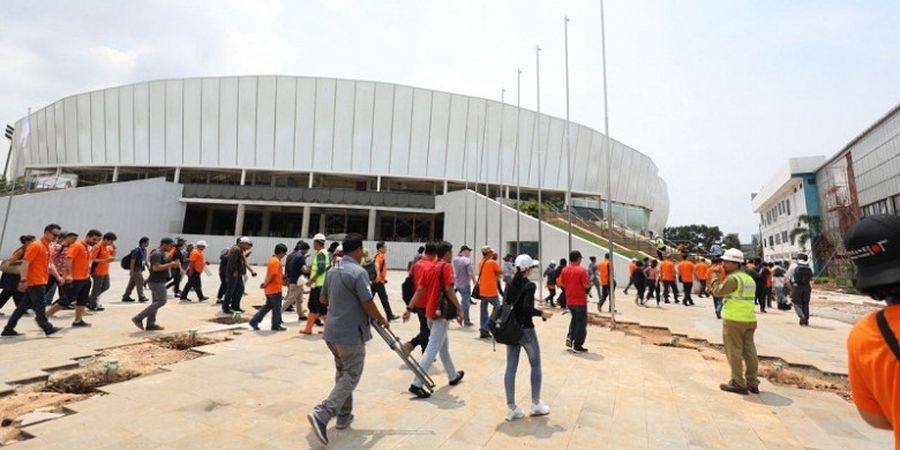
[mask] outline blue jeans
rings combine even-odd
[[[250,321],[251,326],[252,325],[258,326],[267,313],[272,312],[271,325],[271,329],[275,329],[281,326],[282,322],[281,317],[281,303],[283,298],[283,294],[279,292],[274,294],[267,294],[265,303],[257,312]]]
[[[463,287],[457,287],[457,291],[460,297],[460,302],[461,304],[464,324],[471,324],[470,318],[471,294],[471,286],[465,286]]]
[[[586,339],[587,321],[587,306],[570,306],[569,308],[571,316],[568,334],[573,343],[573,347],[578,348],[582,347]]]
[[[515,405],[515,380],[521,349],[524,348],[531,368],[531,395],[532,403],[536,404],[540,402],[540,395],[542,379],[542,373],[539,343],[534,328],[524,328],[522,337],[517,345],[507,345],[507,361],[504,381],[507,403],[509,405]]]
[[[458,374],[454,366],[449,350],[449,343],[448,334],[449,322],[445,319],[428,319],[428,325],[430,329],[430,335],[428,343],[424,353],[420,361],[420,364],[424,372],[428,372],[436,356],[440,355],[441,362],[447,372],[448,378],[452,380],[456,378]],[[424,383],[417,375],[412,382],[413,386],[421,387]]]
[[[482,297],[480,304],[480,330],[488,333],[488,324],[490,319],[490,315],[488,312],[488,303],[494,307],[490,310],[493,312],[493,309],[499,306],[499,298],[495,296],[493,297]]]

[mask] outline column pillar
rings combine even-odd
[[[376,209],[372,207],[369,211],[368,226],[366,240],[375,240],[376,224]]]
[[[271,211],[265,208],[262,215],[261,226],[261,232],[263,236],[268,236],[270,231]]]
[[[209,235],[212,233],[212,227],[214,215],[214,210],[211,206],[207,210],[204,229],[204,234]]]
[[[310,171],[308,183],[308,188],[313,188],[314,182],[314,174],[311,172]]]
[[[179,183],[180,181],[181,167],[176,167],[175,170],[173,182],[175,183]]]
[[[326,214],[324,213],[320,213],[319,218],[319,226],[317,232],[318,233],[325,233],[325,226]]]
[[[376,180],[376,191],[379,192],[381,191],[381,186],[382,180],[381,176],[378,176]]]
[[[301,224],[301,238],[305,239],[310,237],[309,227],[310,223],[311,208],[308,206],[303,206],[303,214]]]
[[[243,232],[243,228],[245,212],[245,204],[239,203],[237,206],[237,211],[235,223],[235,236],[240,237]]]
[[[115,165],[113,169],[112,182],[117,182],[119,177],[119,167]],[[59,168],[58,171],[59,173]]]
[[[246,169],[242,169],[241,172],[240,184],[241,186],[245,185],[246,181],[246,176],[247,174]]]
[[[445,180],[443,182],[443,194],[447,194],[448,192],[448,182],[449,181]]]

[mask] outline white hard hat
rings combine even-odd
[[[317,233],[313,238],[314,241],[326,242],[326,237],[324,234],[320,233]]]
[[[516,257],[515,262],[515,266],[519,269],[523,271],[535,267],[539,265],[539,263],[531,258],[528,254],[523,254]]]
[[[745,261],[744,255],[742,251],[736,248],[732,248],[725,251],[721,258],[721,259],[725,261],[729,261],[739,263],[744,263]]]
[[[199,240],[196,244],[196,246],[201,247],[206,247],[208,246],[206,241],[204,240]]]

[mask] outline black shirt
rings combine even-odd
[[[534,308],[534,296],[536,289],[536,285],[532,282],[520,274],[517,274],[510,283],[507,284],[504,296],[504,303],[514,303],[514,312],[518,321],[523,328],[534,328],[533,317],[540,317],[542,312]]]
[[[166,252],[160,248],[158,248],[153,251],[149,257],[150,267],[150,273],[146,282],[161,283],[166,283],[170,278],[170,272],[169,268],[158,271],[154,269],[154,265],[160,264],[161,265],[166,264],[170,261]]]

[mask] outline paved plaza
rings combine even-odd
[[[450,346],[457,368],[467,372],[463,383],[451,388],[439,362],[430,372],[439,387],[429,400],[415,400],[405,391],[413,376],[377,336],[368,344],[365,372],[354,399],[355,422],[345,431],[328,428],[331,448],[556,448],[754,448],[883,449],[892,446],[892,434],[871,429],[859,419],[854,407],[837,395],[774,385],[764,380],[761,395],[742,397],[721,392],[717,386],[729,377],[725,362],[704,359],[698,351],[642,344],[640,338],[595,326],[588,328],[587,354],[571,354],[562,347],[569,316],[558,314],[546,322],[537,322],[544,372],[542,397],[552,410],[549,416],[506,423],[503,381],[506,348],[478,338],[477,329],[451,327]],[[286,313],[288,333],[226,331],[230,340],[199,348],[209,356],[169,366],[162,372],[103,387],[105,394],[67,405],[72,415],[24,428],[33,438],[11,446],[20,449],[90,448],[94,449],[191,448],[320,448],[304,416],[331,390],[334,373],[331,357],[320,336],[299,336],[295,313]],[[103,298],[107,311],[87,317],[93,328],[64,331],[58,337],[44,338],[30,317],[20,323],[26,337],[0,340],[0,382],[8,384],[45,375],[44,370],[72,364],[74,358],[92,355],[99,349],[142,341],[153,334],[136,330],[128,319],[143,306],[118,302],[126,280],[123,271],[114,268],[111,290]],[[801,329],[791,313],[773,312],[761,317],[757,341],[760,353],[845,374],[844,342],[850,325],[826,319],[814,319],[812,327]],[[696,307],[639,308],[619,292],[620,320],[668,327],[674,332],[720,343],[720,326],[707,299],[698,299]],[[228,328],[208,321],[218,315],[217,304],[170,302],[158,316],[167,333],[199,328],[202,332]],[[529,395],[529,366],[523,355],[516,382],[519,405],[527,407]],[[388,285],[395,311],[402,310],[399,292],[404,272],[391,272]],[[395,333],[406,338],[413,336],[419,324],[392,322]],[[262,295],[257,282],[251,282],[245,305],[261,304]],[[215,277],[204,277],[204,291],[211,296],[218,285]],[[72,312],[64,312],[53,321],[68,326]]]

